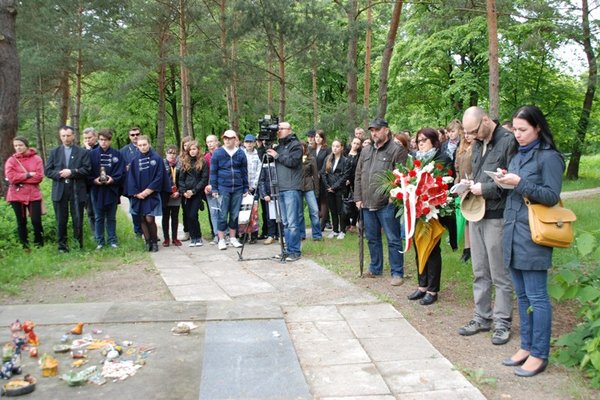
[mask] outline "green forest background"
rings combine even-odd
[[[308,129],[323,128],[329,137],[344,137],[377,113],[381,63],[394,7],[400,2],[401,15],[389,70],[386,117],[394,130],[444,126],[471,105],[489,106],[486,1],[449,0],[413,1],[322,0],[304,1],[282,0],[65,0],[61,1],[33,0],[17,2],[17,43],[21,66],[21,91],[18,132],[36,140],[43,153],[57,143],[57,125],[71,123],[81,132],[85,127],[112,128],[116,133],[114,146],[126,144],[128,127],[137,126],[152,136],[160,153],[166,144],[178,144],[185,133],[201,139],[231,127],[243,133],[257,133],[259,119],[265,114],[282,115],[302,138]],[[598,22],[593,16],[598,2],[521,0],[496,0],[499,52],[499,120],[507,120],[520,105],[537,104],[547,115],[562,152],[569,154],[575,144],[590,72],[583,45],[582,2],[588,9],[591,42],[595,51]],[[600,147],[597,116],[592,112],[582,145],[583,153],[596,153]],[[582,68],[574,71],[567,61],[557,56],[562,48]],[[185,87],[189,87],[189,101],[183,99]]]

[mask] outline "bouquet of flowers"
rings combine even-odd
[[[454,198],[450,195],[449,186],[454,180],[452,170],[447,168],[443,165],[430,160],[419,160],[409,157],[405,166],[399,164],[394,171],[386,171],[381,189],[389,195],[392,201],[399,208],[398,217],[403,216],[406,242],[404,251],[408,251],[412,239],[418,226],[427,230],[431,234],[439,235],[436,240],[429,240],[434,246],[444,230],[438,220],[439,216],[446,216],[452,214],[454,207]],[[418,244],[419,236],[424,236],[417,233],[417,247],[423,248]]]

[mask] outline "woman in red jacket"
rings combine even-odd
[[[24,248],[28,250],[29,246],[27,227],[27,212],[29,212],[34,230],[34,242],[36,246],[43,246],[43,230],[41,218],[42,212],[42,195],[39,188],[39,183],[44,179],[43,161],[37,154],[35,149],[29,147],[27,139],[18,135],[13,141],[13,146],[15,150],[15,154],[8,158],[5,164],[5,174],[10,184],[7,195],[7,200],[12,206],[16,216],[18,236]]]

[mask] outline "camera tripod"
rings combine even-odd
[[[242,242],[242,246],[238,252],[238,261],[267,260],[279,260],[279,262],[285,264],[286,262],[286,256],[283,233],[281,225],[281,219],[280,196],[279,187],[276,168],[274,159],[265,152],[262,158],[261,174],[266,172],[269,185],[271,202],[274,204],[276,229],[278,233],[280,248],[280,252],[279,256],[271,257],[247,258],[243,258],[243,252],[251,232],[245,232]],[[254,196],[255,201],[259,196],[258,187]],[[266,148],[272,148],[269,144]]]

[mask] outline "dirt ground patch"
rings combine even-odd
[[[600,398],[600,392],[588,389],[577,372],[570,371],[553,363],[546,372],[532,379],[519,378],[514,375],[511,368],[502,366],[499,362],[517,350],[519,343],[517,335],[518,321],[515,310],[515,324],[511,341],[505,346],[492,346],[490,333],[482,333],[468,338],[457,335],[456,330],[470,319],[472,314],[472,304],[462,304],[453,294],[453,287],[443,287],[439,302],[429,307],[420,306],[417,302],[410,302],[405,297],[415,288],[415,277],[407,277],[405,284],[400,287],[389,286],[389,279],[361,279],[354,276],[345,276],[348,280],[373,293],[379,298],[390,301],[407,319],[419,331],[474,384],[479,388],[488,399],[538,399],[551,400]],[[78,278],[35,279],[25,284],[19,295],[0,294],[0,303],[7,304],[150,301],[172,300],[171,295],[155,267],[141,264],[133,264],[110,270],[95,271]],[[553,337],[568,331],[575,323],[574,308],[567,305],[557,305],[554,310]]]
[[[65,303],[105,302],[144,301],[155,301],[174,300],[155,266],[141,263],[124,265],[116,269],[107,269],[93,271],[80,277],[68,278],[61,277],[32,279],[24,284],[18,295],[0,294],[0,304],[31,304],[44,303],[48,304]]]

